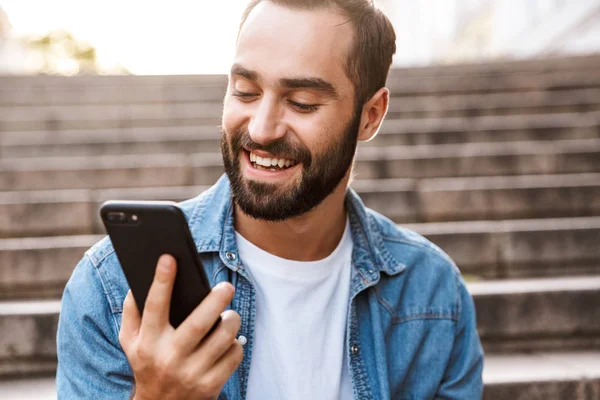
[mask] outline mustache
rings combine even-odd
[[[312,157],[310,151],[305,146],[292,143],[284,138],[279,139],[265,145],[262,145],[252,140],[248,131],[239,131],[230,135],[233,154],[239,153],[243,149],[250,151],[259,150],[267,152],[279,158],[292,159],[302,163],[305,167],[309,167],[312,161]],[[227,133],[223,128],[222,133],[226,138]]]

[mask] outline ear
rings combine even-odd
[[[376,92],[363,106],[358,136],[358,140],[363,141],[368,141],[374,138],[378,132],[382,122],[388,110],[389,98],[389,91],[387,88],[383,87]]]

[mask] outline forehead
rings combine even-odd
[[[256,6],[249,15],[240,32],[235,55],[235,62],[257,72],[266,80],[276,80],[284,77],[297,76],[315,76],[342,85],[352,84],[345,75],[346,56],[354,38],[351,24],[345,17],[333,9],[300,10],[277,5],[269,1],[263,1]]]

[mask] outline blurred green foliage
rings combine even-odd
[[[94,47],[83,41],[77,39],[70,33],[64,30],[55,30],[43,36],[34,38],[29,37],[24,39],[24,46],[33,54],[31,55],[40,59],[38,72],[50,74],[61,73],[72,73],[77,74],[81,73],[96,74],[99,72],[96,50]]]

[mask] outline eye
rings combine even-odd
[[[248,92],[233,91],[232,96],[242,99],[250,99],[254,97],[258,96],[258,94],[256,94]]]
[[[316,111],[321,107],[317,104],[308,104],[300,103],[290,100],[287,101],[294,107],[298,109],[302,112],[311,112]]]

